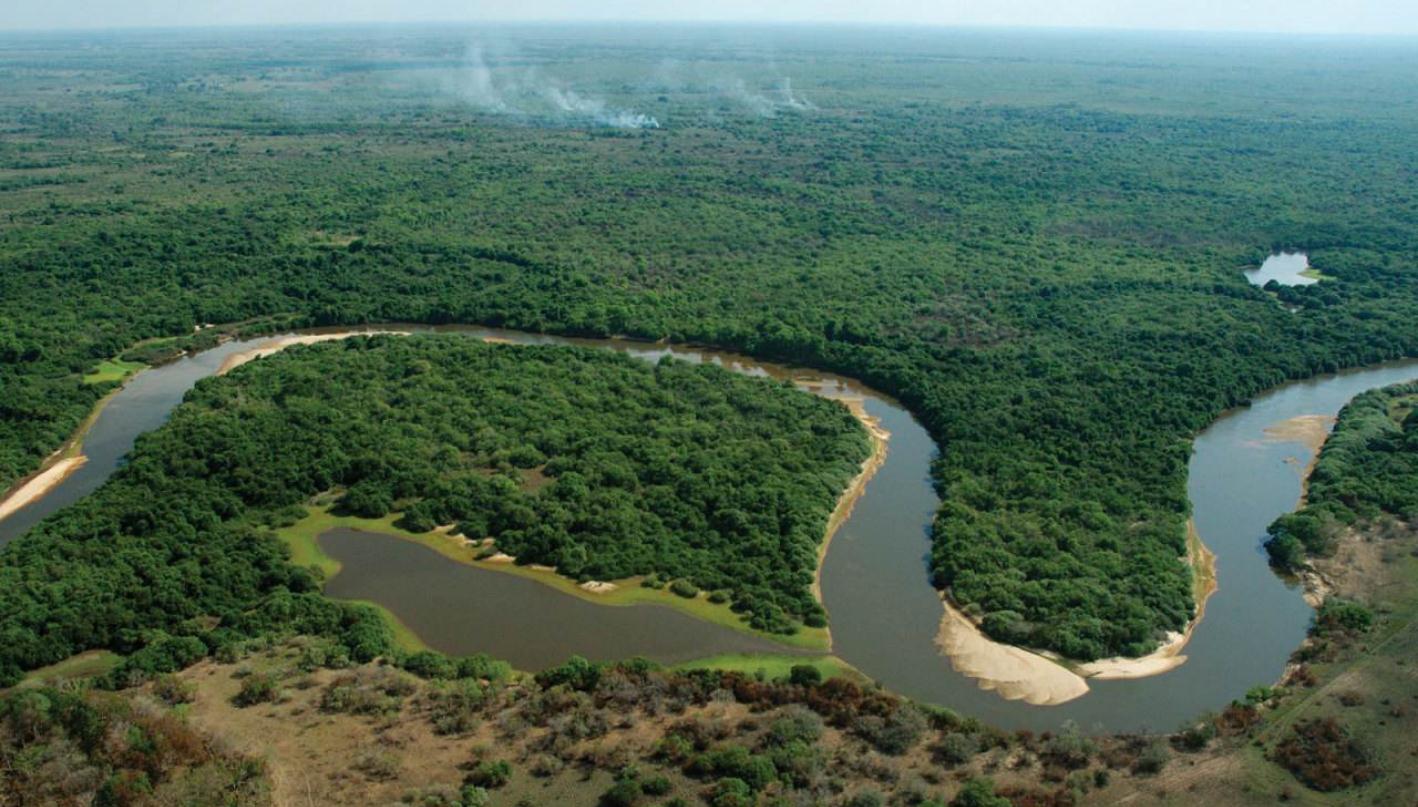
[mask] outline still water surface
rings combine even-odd
[[[1267,523],[1296,505],[1309,452],[1302,444],[1268,442],[1264,428],[1297,415],[1334,415],[1355,393],[1418,377],[1418,362],[1394,363],[1285,385],[1220,418],[1196,439],[1188,487],[1199,532],[1218,558],[1219,588],[1187,649],[1188,663],[1165,675],[1129,681],[1095,682],[1089,695],[1057,707],[1035,707],[1003,700],[953,671],[933,646],[942,608],[927,576],[928,530],[937,500],[928,476],[935,443],[901,405],[848,379],[770,364],[711,350],[611,340],[568,339],[484,328],[396,326],[407,330],[450,332],[522,343],[579,345],[612,349],[652,362],[667,354],[689,361],[714,362],[741,373],[820,381],[819,395],[857,395],[891,435],[887,458],[835,538],[824,564],[822,586],[837,655],[896,692],[953,708],[1007,728],[1053,729],[1070,720],[1086,730],[1170,729],[1205,710],[1219,708],[1255,684],[1274,682],[1305,632],[1311,613],[1297,591],[1270,572],[1261,545]],[[793,652],[769,641],[699,621],[661,606],[601,607],[526,579],[456,564],[424,547],[389,536],[339,529],[321,536],[321,546],[344,565],[326,589],[332,596],[370,600],[387,607],[433,646],[455,654],[482,650],[531,670],[557,662],[574,653],[600,659],[641,655],[670,663],[726,652]],[[44,498],[0,523],[1,544],[38,520],[90,492],[117,468],[137,435],[161,424],[192,383],[216,371],[225,357],[259,344],[266,340],[229,344],[135,376],[104,410],[84,446],[90,462]]]
[[[1310,285],[1318,282],[1318,278],[1306,276],[1302,274],[1309,266],[1307,255],[1300,253],[1277,253],[1268,257],[1260,267],[1246,270],[1245,274],[1250,284],[1264,287],[1271,279],[1283,285]]]

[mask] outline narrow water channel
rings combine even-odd
[[[1297,592],[1271,573],[1260,545],[1268,522],[1297,505],[1301,470],[1311,458],[1305,445],[1269,441],[1265,427],[1301,415],[1333,415],[1358,392],[1418,377],[1418,362],[1395,363],[1289,384],[1258,398],[1250,407],[1227,413],[1198,437],[1190,467],[1189,491],[1200,536],[1218,557],[1219,588],[1187,649],[1188,662],[1168,674],[1136,680],[1093,682],[1090,694],[1061,706],[1039,707],[1003,700],[953,671],[933,644],[942,611],[927,575],[928,530],[937,501],[928,477],[935,446],[923,428],[897,403],[850,380],[763,363],[717,351],[610,340],[569,339],[475,327],[387,326],[538,344],[572,344],[617,350],[652,362],[667,354],[689,361],[710,361],[747,374],[823,381],[818,394],[858,396],[891,435],[887,458],[834,540],[823,567],[823,597],[829,613],[836,654],[896,692],[952,708],[1006,728],[1053,729],[1070,720],[1087,731],[1168,730],[1208,709],[1219,709],[1254,684],[1274,682],[1305,632],[1311,613]],[[456,654],[482,650],[534,669],[576,653],[599,659],[643,655],[671,663],[726,652],[784,652],[778,645],[656,606],[609,607],[594,605],[529,580],[455,564],[428,549],[397,538],[345,530],[322,535],[321,545],[345,566],[326,588],[332,596],[375,601],[390,609],[432,645]],[[41,519],[92,491],[119,466],[137,435],[161,424],[194,382],[215,372],[226,357],[266,341],[235,342],[135,376],[102,412],[83,446],[90,462],[39,501],[0,522],[0,545]]]

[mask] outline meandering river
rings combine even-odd
[[[1303,636],[1312,613],[1297,591],[1270,572],[1261,545],[1267,523],[1296,506],[1312,450],[1298,442],[1282,442],[1266,435],[1266,427],[1303,415],[1333,416],[1354,394],[1418,377],[1418,362],[1393,363],[1285,385],[1222,417],[1198,437],[1190,467],[1189,490],[1197,529],[1217,558],[1219,587],[1185,651],[1189,661],[1172,672],[1150,678],[1091,682],[1091,693],[1061,706],[1039,707],[1004,700],[954,671],[934,645],[943,609],[927,575],[928,530],[937,502],[928,474],[935,447],[926,431],[898,403],[849,379],[765,363],[718,351],[613,340],[571,339],[474,327],[399,326],[400,330],[450,332],[521,343],[582,345],[617,350],[652,362],[667,354],[689,361],[713,362],[746,374],[819,381],[813,391],[830,396],[857,396],[891,436],[886,460],[834,539],[822,569],[822,589],[837,655],[896,692],[952,708],[1007,728],[1053,729],[1070,720],[1087,731],[1168,730],[1208,709],[1218,709],[1256,684],[1274,682]],[[435,647],[451,652],[486,651],[524,667],[539,668],[575,653],[600,658],[643,655],[671,662],[729,652],[786,652],[774,643],[656,606],[602,607],[519,577],[457,564],[418,544],[376,534],[338,529],[321,537],[322,547],[344,565],[326,588],[332,596],[371,600],[384,605]],[[0,522],[0,544],[8,542],[44,517],[90,493],[118,468],[138,435],[162,424],[195,381],[215,373],[227,358],[269,341],[261,339],[221,346],[136,375],[108,402],[82,443],[89,461],[46,495]]]

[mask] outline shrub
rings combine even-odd
[[[708,799],[712,807],[752,807],[755,800],[752,790],[746,782],[736,778],[730,777],[718,780],[710,791]]]
[[[1170,754],[1166,745],[1160,742],[1155,742],[1147,746],[1138,757],[1133,766],[1134,773],[1149,775],[1160,773],[1169,760]]]
[[[1046,741],[1040,755],[1047,762],[1072,770],[1086,766],[1091,755],[1096,749],[1092,742],[1078,734],[1077,730],[1068,730]]]
[[[777,778],[777,770],[771,759],[765,756],[752,754],[743,746],[729,745],[711,752],[696,760],[692,767],[694,771],[710,773],[717,777],[727,777],[745,782],[752,791],[761,790]]]
[[[1204,749],[1216,735],[1217,731],[1215,720],[1207,719],[1193,725],[1187,726],[1174,737],[1174,745],[1181,750],[1195,752]]]
[[[486,654],[481,653],[456,659],[456,674],[458,678],[474,678],[491,682],[497,682],[505,680],[510,677],[511,667],[508,662],[492,658]]]
[[[683,598],[695,598],[699,593],[699,589],[692,583],[686,580],[681,579],[677,579],[670,584],[669,589],[672,593]]]
[[[789,679],[790,683],[797,685],[809,686],[821,683],[823,677],[820,670],[816,667],[811,665],[794,665],[790,668]]]
[[[485,761],[478,764],[468,776],[468,782],[476,786],[490,789],[494,789],[504,786],[512,777],[512,766],[504,760],[496,761]]]
[[[353,767],[370,778],[376,780],[388,780],[398,777],[400,766],[398,758],[391,754],[370,752],[362,755],[354,762]]]
[[[1291,734],[1279,743],[1271,753],[1271,759],[1288,770],[1308,787],[1323,792],[1338,791],[1366,783],[1378,776],[1378,769],[1372,762],[1371,755],[1357,743],[1337,720],[1331,717],[1314,719],[1296,724]]]
[[[642,793],[640,784],[632,779],[619,779],[611,787],[600,796],[599,803],[603,807],[633,807],[640,799]]]
[[[776,746],[785,746],[797,740],[809,744],[816,742],[823,732],[823,721],[818,715],[809,709],[800,705],[794,704],[784,708],[780,715],[770,726],[764,737],[765,744]]]
[[[885,803],[885,799],[879,792],[874,789],[866,789],[858,792],[849,797],[844,803],[844,807],[884,807]]]
[[[457,668],[454,662],[442,654],[432,651],[422,651],[405,658],[400,666],[405,670],[424,679],[450,679],[456,676]]]
[[[1011,802],[1007,799],[996,794],[993,781],[987,778],[981,777],[969,780],[950,803],[950,807],[1012,807]]]
[[[927,727],[925,716],[915,706],[908,704],[902,704],[884,718],[874,715],[868,715],[857,718],[855,727],[856,733],[865,739],[883,754],[899,755],[908,751],[917,743]]]
[[[243,678],[238,692],[233,700],[238,706],[247,707],[275,700],[278,690],[278,679],[272,673],[254,673]]]
[[[393,500],[389,491],[380,484],[362,482],[354,484],[341,500],[341,509],[355,516],[365,518],[381,518],[393,508]]]
[[[160,676],[153,681],[153,695],[170,705],[189,703],[195,701],[196,685],[173,674],[169,673]]]
[[[1372,627],[1374,619],[1373,612],[1361,604],[1335,597],[1330,597],[1325,599],[1315,616],[1315,622],[1312,633],[1320,637],[1333,633],[1364,633]]]
[[[472,785],[465,785],[460,792],[461,807],[487,807],[491,800],[490,795],[485,788]]]
[[[662,776],[656,776],[644,780],[640,783],[641,791],[647,795],[655,796],[659,796],[667,794],[671,791],[672,787],[670,780],[666,777]]]
[[[950,766],[958,766],[971,760],[979,750],[978,743],[973,735],[957,732],[953,732],[945,735],[933,749],[935,757],[941,763]]]
[[[162,634],[126,658],[114,669],[107,674],[101,683],[111,688],[135,685],[147,680],[156,674],[177,672],[206,657],[208,650],[207,645],[195,636],[174,637]]]
[[[462,734],[471,731],[477,727],[477,714],[485,699],[485,692],[475,679],[464,679],[449,684],[430,693],[430,719],[436,733],[442,735]]]
[[[564,664],[541,672],[536,675],[536,680],[542,687],[547,688],[559,685],[565,685],[574,690],[581,691],[588,691],[595,688],[603,673],[603,666],[590,662],[579,656],[573,656]]]

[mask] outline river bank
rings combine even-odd
[[[1148,654],[1138,657],[1115,657],[1071,665],[1084,677],[1099,680],[1117,680],[1142,678],[1170,672],[1185,663],[1188,657],[1180,653],[1190,641],[1204,617],[1207,602],[1217,589],[1216,556],[1202,541],[1193,520],[1187,522],[1187,563],[1192,568],[1196,613],[1183,632],[1169,632],[1160,647]]]
[[[93,408],[63,445],[49,456],[36,471],[19,480],[0,496],[0,521],[42,499],[52,490],[59,486],[88,462],[88,456],[83,453],[84,438],[91,430],[106,407],[122,389],[122,384],[97,401]],[[130,367],[120,379],[125,382],[134,371]]]
[[[336,517],[344,527],[365,528],[402,538],[413,538],[457,562],[484,569],[517,574],[550,585],[560,591],[608,605],[655,604],[675,608],[696,617],[770,639],[789,646],[828,651],[832,648],[830,627],[816,628],[802,625],[794,635],[773,634],[750,629],[727,604],[710,603],[704,591],[693,597],[682,597],[662,589],[643,587],[644,577],[576,583],[549,566],[516,564],[512,556],[499,552],[487,553],[488,546],[444,528],[422,536],[400,529],[393,529],[393,518],[368,524],[362,519]],[[866,410],[861,397],[826,394],[819,383],[809,380],[794,382],[804,391],[838,400],[866,430],[873,449],[834,506],[819,545],[812,589],[815,599],[822,602],[821,583],[822,565],[834,534],[849,517],[856,502],[865,493],[868,483],[885,462],[889,433]],[[274,338],[225,358],[216,375],[223,375],[246,363],[278,353],[290,347],[344,339],[355,336],[379,334],[410,335],[410,330],[363,329],[313,334],[293,334]],[[338,572],[338,566],[327,556],[316,564],[327,568],[327,577]],[[510,339],[484,335],[483,341],[490,344],[517,344]],[[325,556],[314,542],[301,554]]]
[[[0,499],[0,520],[38,500],[76,471],[87,461],[86,456],[80,455],[59,459],[48,464],[41,470],[21,481]]]
[[[942,595],[944,612],[935,642],[956,671],[974,680],[981,689],[994,692],[1006,700],[1020,700],[1035,706],[1054,706],[1069,702],[1088,693],[1089,687],[1085,679],[1061,663],[1029,650],[995,641],[987,637],[977,625]]]
[[[1082,662],[995,641],[987,636],[978,624],[952,603],[947,595],[942,596],[945,612],[935,641],[956,671],[973,679],[982,689],[993,691],[1008,700],[1020,700],[1033,705],[1054,706],[1079,698],[1090,691],[1088,680],[1101,681],[1135,679],[1159,675],[1172,671],[1188,660],[1180,651],[1187,645],[1204,616],[1206,602],[1216,590],[1215,556],[1202,542],[1193,522],[1189,521],[1186,562],[1193,570],[1196,613],[1183,632],[1170,632],[1155,651],[1140,657],[1115,657]]]
[[[822,585],[823,567],[832,541],[842,525],[849,519],[857,502],[866,492],[868,484],[886,462],[890,433],[881,425],[880,420],[867,412],[862,398],[838,398],[867,431],[872,444],[871,454],[863,461],[860,473],[855,477],[842,494],[829,518],[823,539],[819,546],[812,590],[814,597],[819,603],[823,604]]]
[[[248,362],[278,353],[287,348],[297,345],[306,345],[345,339],[360,335],[410,335],[408,331],[371,329],[337,331],[326,333],[285,335],[273,338],[256,346],[228,356],[217,370],[216,375],[221,376]]]

